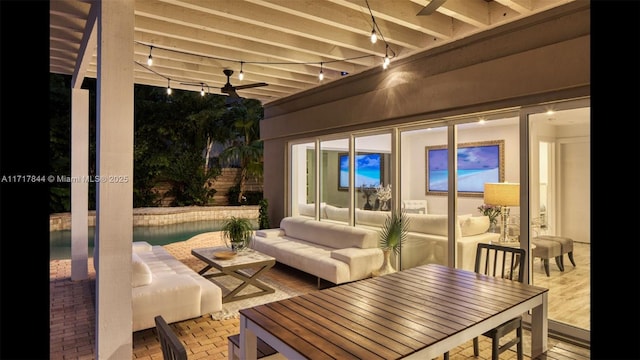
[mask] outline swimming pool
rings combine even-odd
[[[157,226],[133,226],[133,241],[145,241],[153,245],[164,245],[176,242],[188,240],[192,237],[202,233],[221,230],[224,220],[207,220],[205,221],[195,221],[169,225]],[[59,230],[57,231],[50,231],[50,260],[71,259],[71,230]],[[93,252],[95,231],[95,227],[88,227],[89,247],[89,257],[93,257]],[[257,230],[257,220],[252,220],[253,225]]]

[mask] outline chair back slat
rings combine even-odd
[[[185,347],[177,336],[166,322],[162,316],[159,315],[154,318],[158,337],[160,341],[163,357],[164,360],[187,360],[187,355]]]
[[[526,253],[524,249],[510,246],[494,244],[479,243],[477,247],[476,260],[474,271],[485,275],[523,282],[524,280],[524,272],[526,261]]]

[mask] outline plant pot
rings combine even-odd
[[[377,270],[374,270],[372,273],[373,276],[380,276],[396,272],[391,263],[390,256],[392,251],[390,250],[383,250],[383,263],[381,267]]]

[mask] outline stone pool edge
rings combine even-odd
[[[259,205],[247,205],[245,206],[210,206],[202,207],[198,206],[180,207],[157,207],[133,208],[133,226],[149,226],[168,225],[195,221],[212,220],[220,220],[228,218],[232,216],[247,218],[253,220],[259,217]],[[50,231],[70,230],[71,226],[71,213],[55,213],[50,215]],[[88,226],[95,226],[95,211],[88,211]]]

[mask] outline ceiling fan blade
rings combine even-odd
[[[238,90],[257,87],[268,86],[268,84],[263,82],[259,83],[257,83],[242,85],[236,86],[234,87],[237,91]]]
[[[428,15],[429,15],[433,14],[436,10],[438,8],[447,0],[431,0],[431,2],[424,7],[418,14],[417,12],[417,16]]]

